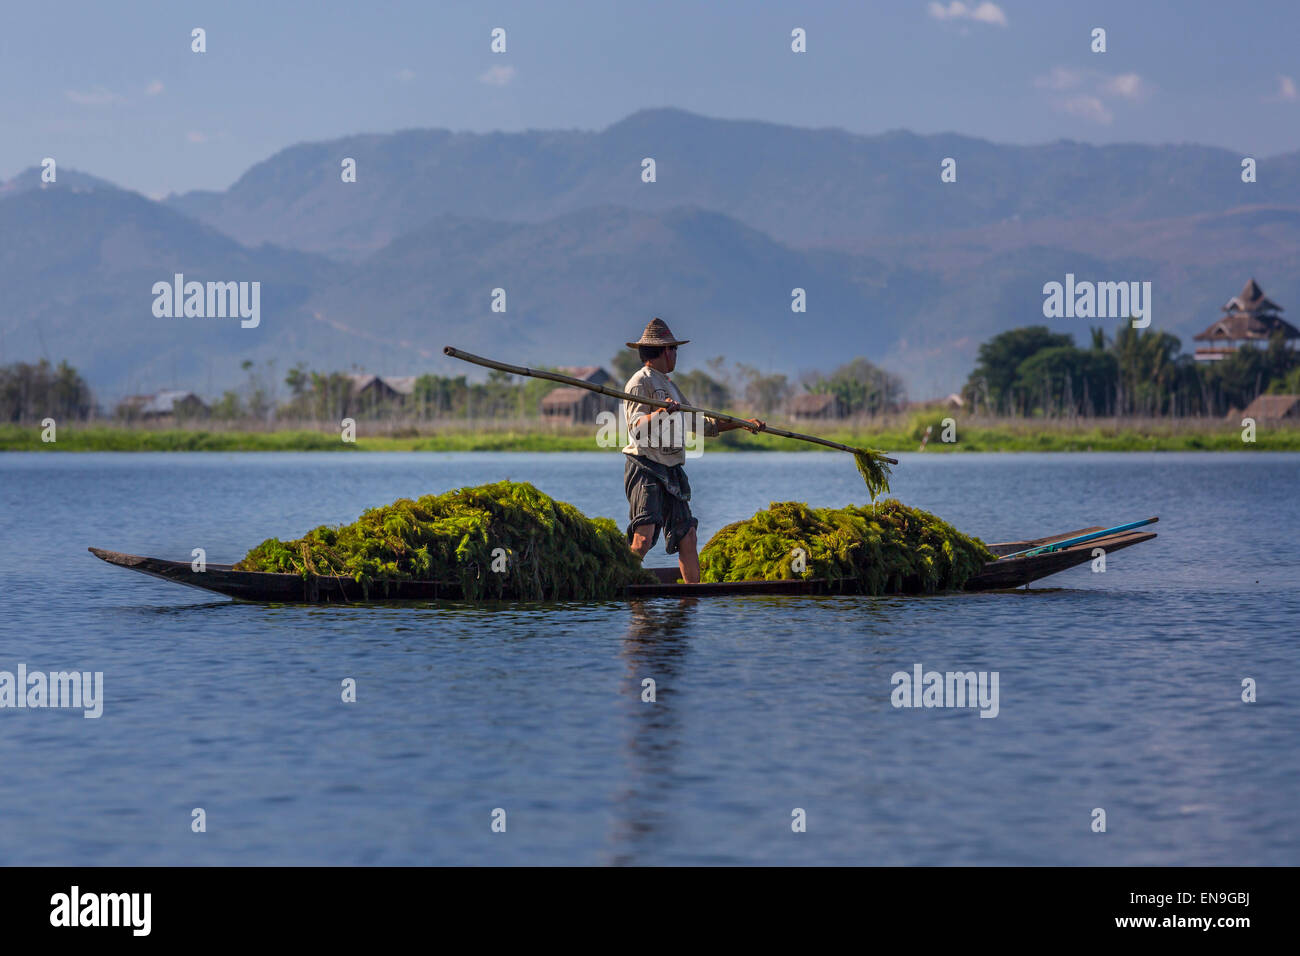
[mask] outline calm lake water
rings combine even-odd
[[[1300,862],[1300,648],[1300,455],[1245,454],[905,455],[896,472],[896,495],[992,542],[1160,515],[1157,540],[1111,555],[1104,575],[1081,566],[1019,592],[891,599],[745,597],[556,605],[317,607],[245,605],[105,565],[86,552],[87,545],[184,560],[199,546],[212,562],[231,562],[268,535],[290,537],[394,499],[510,477],[625,524],[621,457],[609,454],[0,454],[0,669],[103,671],[103,717],[65,710],[0,709],[0,864],[1293,864]],[[864,498],[861,482],[847,456],[819,454],[707,455],[689,466],[703,536],[778,499],[837,506]],[[894,709],[892,673],[924,669],[998,671],[1000,710],[992,720],[971,709]],[[357,703],[340,702],[340,681],[357,680]],[[1242,703],[1242,679],[1257,681],[1258,702]],[[206,810],[207,832],[190,832],[193,808]],[[656,680],[657,702],[641,702],[642,678]],[[507,832],[490,832],[494,808],[506,810]],[[806,811],[807,832],[791,832],[793,809]],[[1106,810],[1107,833],[1091,832],[1096,807]],[[670,564],[660,545],[649,563]]]

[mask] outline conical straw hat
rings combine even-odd
[[[639,341],[626,343],[629,348],[637,348],[641,346],[673,346],[687,344],[690,340],[676,340],[667,324],[661,319],[655,316],[646,327]]]

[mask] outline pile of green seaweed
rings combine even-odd
[[[389,581],[428,580],[459,584],[466,600],[493,598],[529,600],[604,599],[621,595],[627,585],[655,581],[629,548],[622,532],[609,518],[588,519],[573,505],[552,499],[531,484],[502,481],[367,509],[355,523],[339,527],[321,526],[287,543],[271,537],[254,548],[234,567],[239,570],[350,577],[362,584],[366,594]]]
[[[802,502],[780,502],[746,520],[723,527],[709,541],[700,554],[701,580],[708,582],[800,578],[826,578],[839,583],[844,590],[875,595],[889,593],[930,593],[958,589],[995,557],[980,540],[966,536],[932,514],[889,499],[872,506],[851,506],[837,509],[811,508]]]

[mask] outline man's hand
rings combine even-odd
[[[672,414],[680,411],[680,403],[670,398],[664,398],[667,403],[667,407],[654,407],[651,412],[641,416],[632,423],[631,428],[639,428],[646,427],[646,423],[652,418],[661,414]]]
[[[766,429],[766,424],[764,421],[756,419],[750,419],[749,421],[752,426],[743,426],[752,433],[757,433]]]

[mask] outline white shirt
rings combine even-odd
[[[634,429],[633,424],[637,419],[658,410],[656,406],[624,401],[623,406],[625,425],[629,434],[629,443],[623,450],[624,454],[638,455],[667,466],[681,465],[685,464],[685,433],[692,417],[689,413],[659,414],[641,429]],[[624,388],[626,392],[665,401],[672,400],[685,405],[686,400],[678,388],[667,375],[644,364],[631,377]],[[704,437],[716,437],[719,433],[716,419],[702,415]]]

